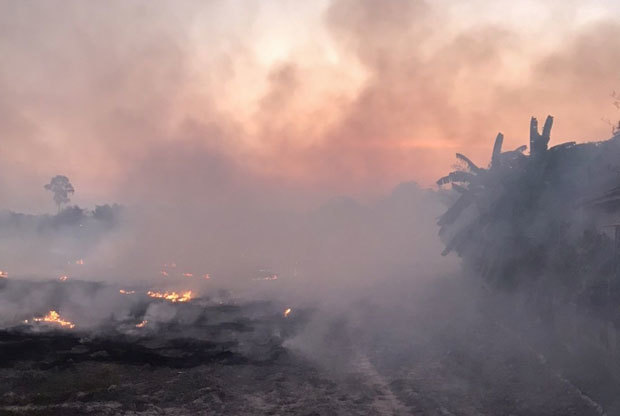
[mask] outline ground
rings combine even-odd
[[[0,332],[0,415],[347,415],[510,415],[514,416],[543,415],[587,416],[605,414],[596,401],[596,392],[582,390],[528,343],[472,306],[446,306],[440,310],[427,308],[444,296],[443,289],[411,300],[419,307],[387,306],[380,300],[350,305],[356,312],[327,319],[317,310],[297,311],[287,318],[269,312],[270,304],[250,305],[186,306],[182,308],[201,308],[205,318],[193,321],[189,330],[177,324],[142,334],[114,332],[83,333],[21,326]],[[217,324],[207,318],[218,315]],[[263,311],[257,319],[256,309]]]

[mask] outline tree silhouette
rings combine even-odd
[[[523,255],[526,246],[547,243],[544,235],[540,241],[533,239],[535,218],[544,218],[543,223],[552,228],[563,219],[564,209],[571,205],[572,201],[564,201],[573,192],[574,184],[554,192],[554,187],[567,186],[562,179],[572,172],[563,167],[562,160],[585,159],[586,146],[581,147],[585,150],[574,151],[575,142],[569,142],[549,147],[553,118],[549,115],[540,134],[537,119],[532,117],[530,121],[530,153],[525,155],[526,145],[521,146],[513,150],[502,152],[503,136],[500,132],[495,140],[488,168],[479,167],[468,158],[460,153],[455,154],[463,166],[436,181],[439,186],[450,184],[459,195],[446,212],[438,218],[439,233],[445,244],[444,255],[454,251],[459,255],[473,260],[479,270],[486,274],[506,273],[500,265],[516,270],[510,262],[525,258],[532,258],[532,254]],[[557,209],[555,215],[545,216],[543,202],[547,208]],[[562,202],[553,206],[549,200]]]
[[[67,177],[63,175],[57,175],[51,179],[50,183],[45,185],[43,188],[53,193],[53,198],[54,202],[57,206],[59,213],[62,205],[70,202],[69,194],[73,194],[75,191],[72,185]]]

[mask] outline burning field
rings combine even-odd
[[[0,276],[0,415],[329,415],[451,415],[580,416],[620,414],[620,387],[618,314],[619,228],[613,220],[618,204],[618,189],[583,199],[593,180],[566,181],[562,162],[590,173],[592,164],[610,173],[607,162],[620,152],[617,139],[591,146],[567,144],[526,156],[521,148],[502,152],[502,135],[497,137],[490,168],[480,168],[463,155],[457,156],[466,166],[439,180],[441,186],[452,182],[454,190],[425,190],[414,184],[401,184],[387,198],[365,205],[348,199],[336,200],[310,213],[251,213],[249,223],[238,225],[240,216],[203,218],[200,205],[193,220],[212,233],[202,232],[184,215],[172,212],[138,231],[128,219],[145,215],[141,210],[104,206],[91,211],[71,206],[54,215],[0,214],[3,255]],[[539,135],[532,120],[533,144],[549,137],[551,120]],[[602,188],[616,180],[599,174]],[[440,255],[458,253],[460,264]],[[539,204],[551,200],[553,209],[539,209]],[[542,171],[552,179],[536,182]],[[440,217],[443,199],[450,208]],[[615,235],[609,237],[609,223],[615,227]]]
[[[0,0],[0,416],[124,415],[129,416],[239,415],[620,416],[620,27],[620,1],[253,0],[249,1],[151,0]]]
[[[453,279],[434,284],[413,296],[397,295],[399,285],[383,287],[375,299],[370,298],[348,305],[346,312],[284,306],[276,302],[244,301],[224,292],[214,296],[194,296],[181,292],[118,289],[83,281],[14,282],[7,278],[2,284],[1,295],[31,292],[47,298],[50,310],[26,319],[16,315],[12,324],[5,320],[0,335],[0,415],[183,415],[196,414],[407,415],[412,414],[437,415],[511,414],[528,415],[599,415],[595,400],[564,380],[551,363],[544,363],[529,345],[500,327],[464,299],[450,302],[438,315],[435,304],[446,300],[446,293],[465,293],[464,286]],[[115,296],[117,303],[107,316],[94,322],[70,303],[60,301],[68,294],[80,291],[94,303],[97,296]],[[394,304],[382,303],[380,296],[389,295]]]
[[[332,381],[315,378],[320,388],[314,389],[309,385],[317,370],[306,362],[293,359],[283,347],[284,341],[294,336],[308,316],[308,311],[300,311],[293,315],[269,302],[240,302],[222,293],[218,298],[192,297],[192,291],[169,292],[117,290],[117,308],[125,308],[121,317],[113,314],[94,323],[84,319],[75,307],[58,308],[51,304],[77,290],[92,297],[108,295],[113,291],[101,285],[77,281],[59,282],[14,282],[7,279],[0,288],[4,300],[7,293],[37,292],[49,298],[51,310],[28,319],[6,322],[0,333],[0,414],[117,414],[121,413],[144,414],[211,412],[231,412],[242,414],[283,406],[302,408],[308,405],[307,393],[315,394],[318,402],[321,389],[335,389]],[[287,388],[298,393],[299,400],[284,403],[284,395],[272,403],[268,398],[277,396],[275,389]]]

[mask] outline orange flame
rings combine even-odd
[[[129,290],[120,289],[119,292],[121,294],[128,295],[133,294],[136,292],[132,290],[127,291]]]
[[[168,292],[160,293],[162,292],[147,291],[147,295],[153,298],[158,298],[167,300],[174,303],[179,302],[186,302],[192,299],[192,291],[186,291],[182,293],[172,292]]]
[[[46,316],[39,318],[33,318],[33,321],[38,322],[43,322],[56,324],[62,327],[74,328],[76,326],[72,322],[61,319],[57,311],[51,310]]]
[[[58,279],[63,282],[67,280],[68,280],[68,276],[66,275],[61,275]]]
[[[137,328],[141,328],[145,327],[148,322],[147,320],[143,320],[143,321],[135,325]]]
[[[0,278],[8,278],[8,272],[0,270]]]
[[[212,279],[211,278],[210,274],[206,273],[208,274],[204,274],[203,277],[204,279],[208,280]]]
[[[288,317],[292,310],[291,308],[287,308],[284,312],[283,315],[285,318]]]
[[[84,260],[82,259],[80,259],[74,262],[76,263],[74,264],[79,265],[84,265]]]

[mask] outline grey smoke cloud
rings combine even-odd
[[[577,1],[560,7],[551,3],[541,5],[558,23],[548,21],[548,32],[566,37],[564,42],[531,42],[535,29],[520,31],[484,15],[476,21],[465,8],[460,22],[455,3],[432,4],[420,1],[354,2],[330,1],[316,30],[324,30],[341,62],[326,70],[321,53],[293,51],[263,68],[253,41],[261,6],[255,3],[193,2],[109,2],[105,5],[79,2],[47,3],[2,2],[2,67],[0,71],[3,192],[11,208],[43,207],[44,196],[37,192],[45,178],[64,171],[82,192],[77,198],[89,203],[112,199],[127,202],[153,197],[143,193],[161,166],[167,166],[182,184],[189,178],[217,178],[234,188],[296,188],[318,197],[342,193],[362,195],[383,193],[400,182],[412,179],[429,184],[451,164],[451,153],[467,146],[476,161],[486,158],[488,140],[502,128],[509,144],[521,142],[523,121],[533,114],[556,114],[556,135],[568,139],[605,138],[610,127],[600,120],[617,116],[607,96],[619,84],[615,70],[618,61],[613,44],[618,25],[615,9],[610,9],[605,22],[580,23],[585,5]],[[254,86],[241,80],[252,78],[265,85],[254,92],[256,111],[240,106],[222,105],[234,96],[233,90]],[[359,86],[345,94],[333,86],[346,71],[360,72]],[[190,152],[205,163],[192,163],[193,172],[183,158]],[[188,186],[185,197],[198,194]],[[321,95],[312,91],[321,88],[331,92]],[[525,8],[516,10],[527,16],[530,12]],[[221,193],[216,185],[211,194]]]
[[[227,281],[250,278],[258,269],[269,269],[327,282],[375,281],[388,275],[421,269],[441,249],[435,237],[434,220],[442,211],[434,196],[421,197],[423,190],[406,188],[415,202],[403,202],[399,192],[385,197],[397,184],[415,179],[426,185],[448,170],[455,151],[463,151],[478,162],[488,161],[490,139],[501,129],[506,134],[506,148],[523,144],[524,124],[531,114],[554,113],[557,121],[553,137],[603,135],[609,127],[599,121],[608,95],[617,82],[614,41],[618,23],[612,15],[606,22],[579,26],[568,9],[561,20],[568,40],[548,50],[529,43],[528,34],[494,22],[472,20],[472,25],[454,26],[453,5],[414,1],[357,2],[334,0],[322,11],[320,27],[328,37],[342,68],[326,68],[321,54],[293,52],[262,67],[252,41],[260,5],[217,2],[113,2],[101,4],[79,2],[55,3],[1,2],[0,135],[4,138],[0,154],[0,184],[7,208],[43,212],[50,205],[41,187],[53,175],[64,172],[76,186],[75,202],[83,206],[119,201],[128,206],[123,227],[94,244],[87,263],[93,267],[88,278],[132,276],[136,281],[158,274],[162,263],[175,260],[197,274],[210,273]],[[235,88],[255,85],[237,82],[250,74],[258,80],[253,108],[230,105]],[[359,72],[359,84],[351,90],[332,89],[328,75],[348,73]],[[356,202],[325,203],[342,194],[353,196]],[[312,94],[315,86],[325,86],[330,93]],[[65,246],[46,240],[43,250]],[[514,65],[527,69],[515,80]]]

